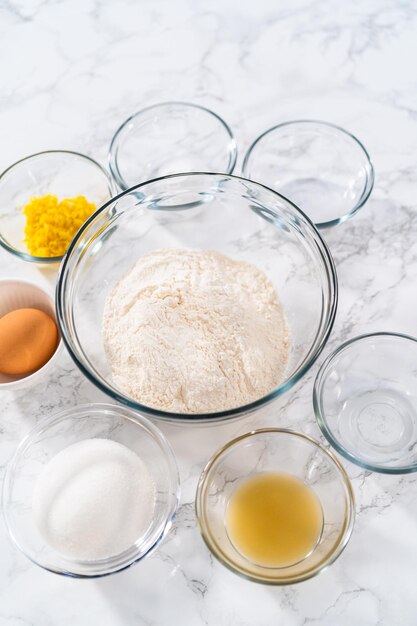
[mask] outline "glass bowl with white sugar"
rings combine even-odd
[[[3,486],[3,508],[7,527],[12,540],[29,559],[41,567],[55,573],[79,578],[99,577],[120,571],[146,557],[161,541],[170,530],[178,504],[179,492],[178,470],[172,450],[162,433],[146,419],[130,409],[108,404],[90,404],[71,408],[41,421],[20,444],[7,468]]]

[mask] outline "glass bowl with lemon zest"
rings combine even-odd
[[[13,164],[0,175],[0,245],[13,254],[26,261],[44,264],[59,263],[76,233],[85,222],[101,205],[112,197],[114,190],[110,176],[102,166],[88,156],[76,152],[61,150],[55,150],[38,153],[27,157]]]

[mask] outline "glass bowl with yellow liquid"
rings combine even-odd
[[[343,467],[334,455],[320,443],[307,435],[286,429],[266,428],[249,432],[231,441],[214,455],[201,474],[196,495],[196,513],[203,539],[213,554],[226,566],[236,573],[253,581],[278,585],[292,584],[306,580],[318,574],[335,561],[348,543],[354,524],[355,510],[353,490],[349,479]]]

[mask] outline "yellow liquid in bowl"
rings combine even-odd
[[[235,490],[229,500],[226,513],[226,528],[230,540],[238,551],[251,562],[264,567],[286,567],[301,561],[313,551],[320,539],[323,526],[323,515],[320,502],[314,491],[298,478],[289,474],[272,472],[258,473],[243,481]]]

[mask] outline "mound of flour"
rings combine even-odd
[[[116,385],[142,404],[169,412],[194,413],[221,411],[240,406],[260,398],[276,386],[284,374],[288,353],[288,337],[286,321],[274,288],[264,273],[251,264],[233,260],[214,251],[184,249],[161,249],[140,257],[138,261],[111,291],[106,300],[103,322],[104,346]]]

